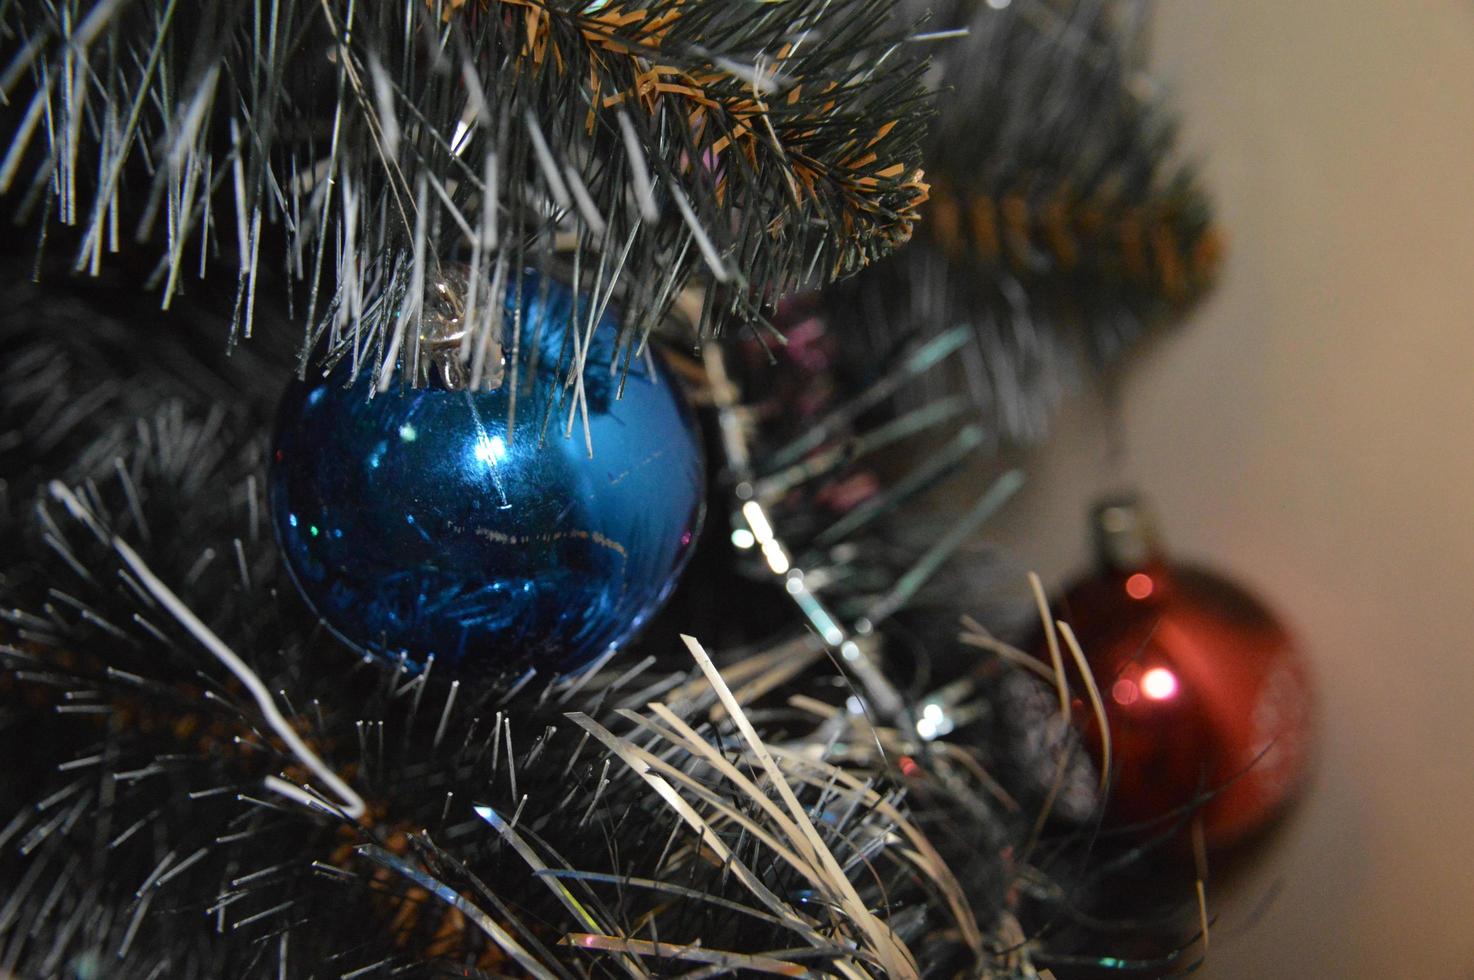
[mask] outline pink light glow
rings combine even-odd
[[[1141,692],[1148,698],[1154,700],[1163,700],[1171,698],[1178,692],[1178,682],[1172,671],[1162,667],[1155,667],[1148,670],[1143,674],[1140,685]]]
[[[1113,699],[1122,706],[1127,706],[1137,702],[1139,695],[1139,688],[1135,682],[1126,678],[1120,678],[1112,685],[1111,692]]]

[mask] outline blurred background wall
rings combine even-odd
[[[1154,71],[1174,89],[1185,122],[1184,145],[1203,159],[1230,248],[1222,285],[1196,315],[1129,364],[1124,392],[1125,461],[1110,464],[1100,403],[1081,395],[1061,417],[1053,440],[1030,459],[1033,483],[1004,521],[1003,541],[1054,584],[1087,560],[1083,518],[1093,495],[1126,481],[1153,495],[1167,540],[1177,554],[1220,567],[1265,596],[1297,627],[1318,672],[1321,717],[1319,771],[1299,811],[1247,873],[1210,893],[1219,913],[1207,978],[1474,977],[1474,4],[1465,0],[1239,0],[1233,3],[1159,3],[1154,31]],[[1256,920],[1255,905],[1274,899]]]

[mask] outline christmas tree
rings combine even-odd
[[[1173,163],[1166,116],[1137,93],[1130,29],[1113,3],[946,5],[931,18],[875,0],[788,0],[784,3],[408,0],[397,3],[104,1],[0,7],[4,149],[0,191],[28,237],[5,246],[0,448],[4,492],[0,704],[16,756],[0,777],[0,972],[73,976],[806,974],[1030,976],[1051,965],[1177,970],[1196,958],[1193,934],[1165,958],[1101,958],[1070,930],[1113,869],[1091,847],[1109,760],[1093,759],[1050,705],[1063,681],[999,638],[979,569],[948,564],[1023,481],[1003,467],[950,527],[908,536],[907,503],[1002,438],[1038,437],[1070,344],[1104,367],[1131,335],[1185,307],[1209,282],[1216,246],[1201,192]],[[886,464],[918,435],[962,423],[943,455]]]

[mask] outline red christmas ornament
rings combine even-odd
[[[1211,572],[1169,561],[1158,546],[1146,508],[1134,497],[1099,504],[1092,519],[1100,567],[1067,587],[1059,606],[1060,617],[1072,625],[1101,692],[1112,740],[1112,788],[1106,819],[1115,826],[1159,818],[1209,792],[1213,794],[1200,810],[1206,844],[1220,850],[1261,829],[1280,812],[1306,777],[1311,738],[1312,702],[1308,667],[1288,631],[1268,609],[1241,587]],[[1098,760],[1100,747],[1099,724],[1087,705],[1077,704],[1076,716]]]

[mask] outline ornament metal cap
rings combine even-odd
[[[1125,492],[1100,499],[1092,509],[1090,523],[1098,560],[1102,566],[1119,571],[1137,570],[1147,564],[1161,551],[1154,511],[1142,496],[1134,492]]]
[[[504,383],[504,354],[499,321],[492,319],[502,312],[500,305],[492,301],[490,283],[486,285],[478,314],[470,310],[471,277],[469,267],[458,263],[445,263],[426,286],[420,325],[420,346],[427,357],[417,364],[418,384],[426,384],[433,380],[448,390],[457,391],[468,388],[473,377],[472,362],[480,359],[478,388],[490,391],[499,388]],[[483,352],[472,352],[476,324],[468,322],[468,315],[484,322]]]

